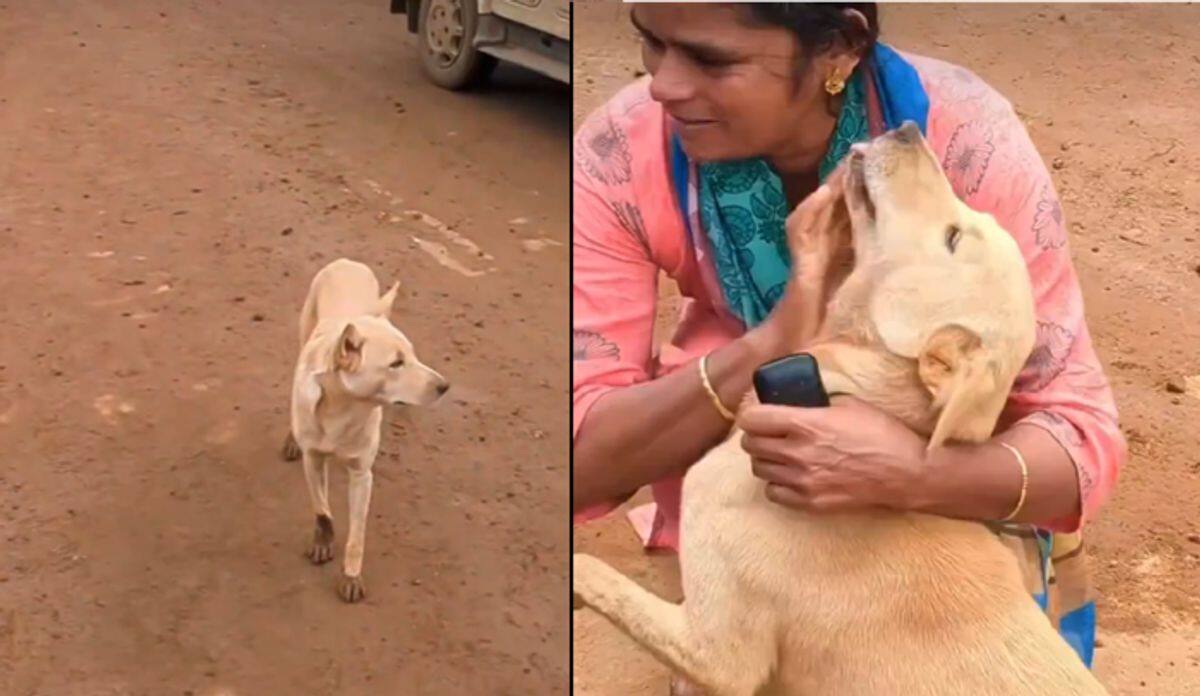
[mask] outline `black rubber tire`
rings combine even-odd
[[[450,65],[443,65],[430,46],[427,34],[427,25],[432,4],[429,0],[420,0],[418,27],[418,50],[423,71],[434,84],[452,91],[466,90],[485,83],[497,66],[497,59],[478,50],[472,43],[478,24],[478,6],[476,0],[461,0],[463,29],[462,44],[459,53]]]

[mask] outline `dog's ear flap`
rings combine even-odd
[[[387,292],[385,292],[379,299],[376,314],[382,318],[388,318],[393,310],[393,307],[400,285],[399,281],[396,281]]]
[[[950,439],[968,442],[983,442],[991,436],[1008,397],[1008,390],[1001,380],[999,366],[976,333],[958,325],[951,324],[940,328],[927,338],[918,357],[918,375],[934,399],[934,406],[941,410],[929,443],[930,449],[940,446]]]
[[[340,337],[334,352],[333,369],[355,373],[362,363],[362,350],[365,339],[357,329],[353,322],[347,324]]]

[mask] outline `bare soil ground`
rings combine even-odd
[[[1132,453],[1116,494],[1088,531],[1101,598],[1097,672],[1114,694],[1185,695],[1200,689],[1200,604],[1194,588],[1200,587],[1200,453],[1200,325],[1194,320],[1200,292],[1200,147],[1195,137],[1200,120],[1200,8],[1193,5],[1044,5],[1008,6],[902,5],[883,8],[884,39],[899,47],[958,63],[974,70],[1013,101],[1046,161],[1051,164],[1070,226],[1072,250],[1085,292],[1090,326],[1116,392]],[[623,7],[607,3],[576,4],[575,124],[640,70],[639,51]],[[574,650],[576,694],[666,694],[666,672],[594,614],[576,614]],[[576,549],[601,555],[657,593],[679,599],[675,559],[643,555],[630,526],[616,515],[574,531]],[[670,287],[663,289],[663,325],[668,324],[673,304]]]
[[[567,688],[567,344],[569,90],[521,71],[502,69],[493,88],[472,95],[454,95],[429,86],[419,72],[411,36],[385,0],[230,2],[0,0],[0,498],[0,692],[7,695],[510,694],[561,693]],[[314,271],[342,254],[369,263],[384,283],[404,283],[394,320],[455,387],[430,410],[388,414],[367,532],[364,604],[345,606],[334,593],[339,563],[314,568],[302,556],[313,522],[301,469],[277,456],[285,432],[299,309]],[[345,533],[345,477],[335,468],[332,491],[339,557]]]

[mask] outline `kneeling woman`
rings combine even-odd
[[[1050,177],[1010,104],[971,72],[953,65],[896,51],[878,42],[877,8],[871,3],[758,3],[754,4],[635,4],[631,19],[643,36],[643,56],[649,75],[624,89],[588,119],[575,139],[573,259],[574,419],[573,512],[580,522],[608,513],[644,485],[651,485],[656,504],[631,513],[648,547],[677,547],[681,477],[705,452],[727,435],[756,366],[792,351],[787,307],[822,285],[819,279],[792,282],[784,220],[833,171],[852,145],[912,119],[924,131],[961,200],[993,217],[1019,241],[1032,280],[1038,313],[1038,342],[1011,395],[995,437],[985,445],[940,447],[926,455],[922,438],[878,410],[853,400],[826,408],[819,419],[806,418],[812,437],[769,442],[777,429],[762,429],[750,412],[739,423],[771,458],[757,457],[772,501],[816,512],[884,507],[988,522],[1021,553],[1031,591],[1060,624],[1060,631],[1090,666],[1094,636],[1094,608],[1078,530],[1110,494],[1126,452],[1110,389],[1091,345],[1060,206]],[[659,272],[673,277],[685,298],[678,329],[670,345],[652,349]]]

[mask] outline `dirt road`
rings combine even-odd
[[[569,126],[567,89],[519,71],[502,71],[493,90],[470,96],[442,93],[421,78],[403,19],[389,15],[387,0],[230,2],[0,0],[0,538],[0,693],[16,695],[561,694],[567,686],[567,249]],[[394,320],[455,387],[431,410],[388,415],[367,532],[364,605],[344,606],[334,592],[339,563],[315,568],[302,557],[312,519],[301,470],[276,456],[285,431],[297,314],[313,272],[340,254],[368,262],[385,283],[404,283]],[[345,477],[336,469],[332,489],[339,559],[345,531]]]
[[[1097,672],[1115,694],[1178,696],[1196,693],[1200,678],[1200,605],[1194,588],[1200,587],[1200,454],[1200,325],[1194,319],[1200,296],[1200,148],[1195,137],[1200,119],[1200,8],[1188,5],[940,6],[889,6],[882,11],[883,38],[898,47],[955,62],[975,71],[1013,101],[1046,161],[1051,164],[1070,227],[1073,253],[1085,292],[1090,327],[1115,389],[1132,454],[1116,495],[1088,531],[1101,598]],[[620,6],[595,3],[576,6],[575,124],[640,69],[637,45]],[[591,613],[583,613],[576,623],[576,694],[665,694],[666,676],[658,666]],[[602,555],[654,591],[678,599],[673,559],[644,557],[624,519],[616,516],[575,531],[576,548]]]

